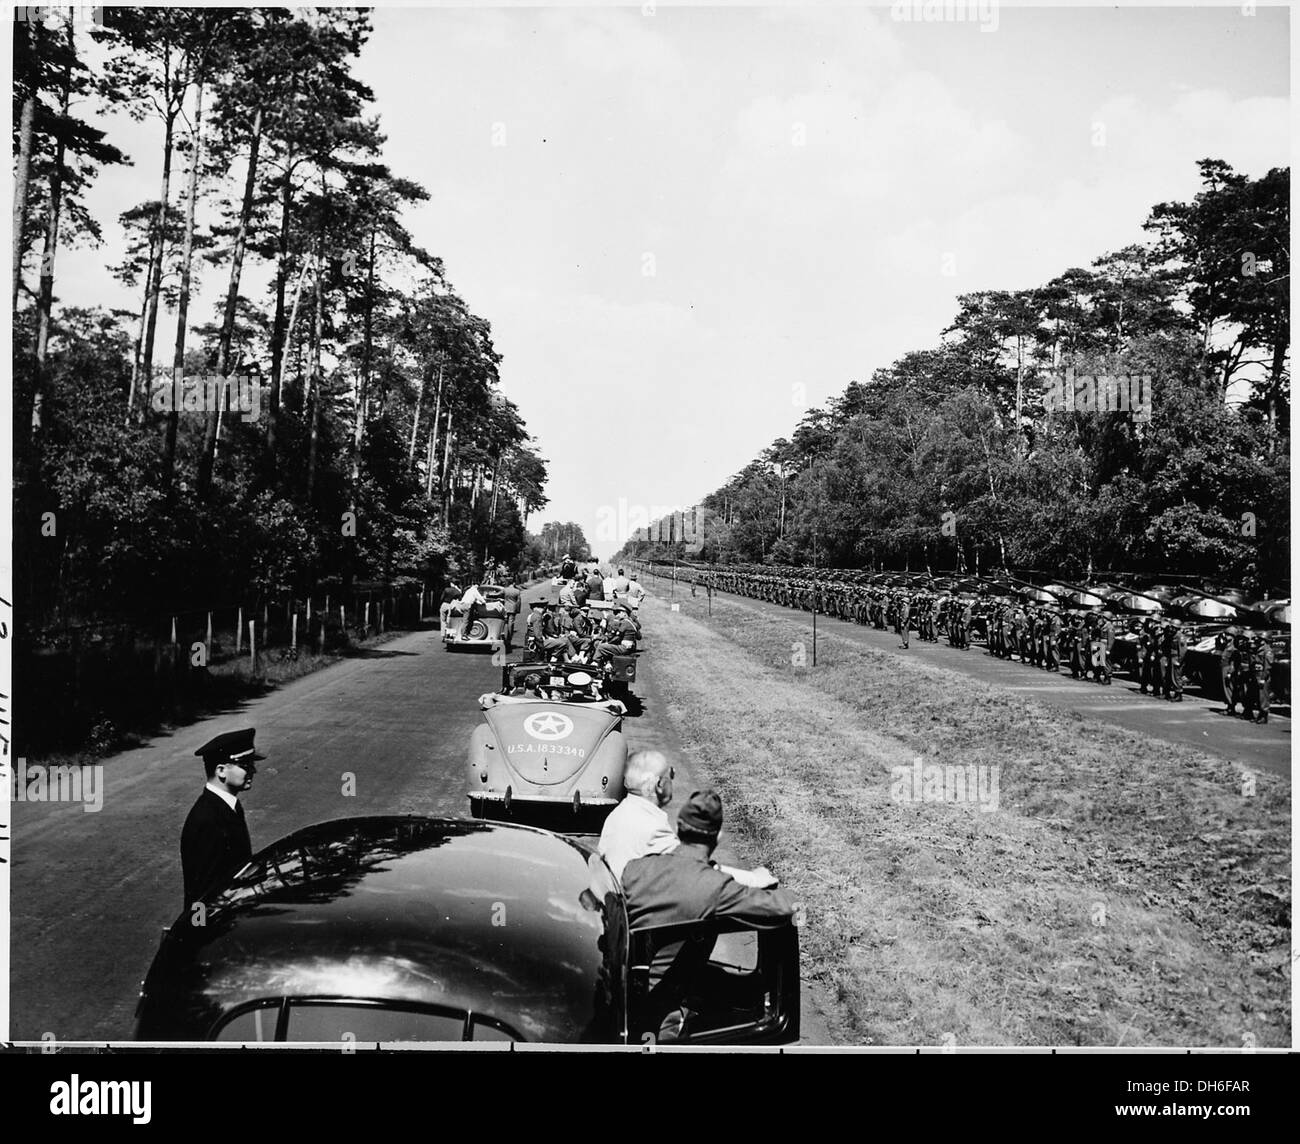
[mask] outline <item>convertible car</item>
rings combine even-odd
[[[363,1048],[391,1042],[497,1042],[504,1051],[514,1042],[645,1044],[653,1037],[648,985],[651,956],[670,942],[708,943],[710,958],[688,993],[694,1016],[685,1044],[787,1044],[799,1038],[799,933],[790,920],[762,930],[731,920],[630,931],[625,899],[614,875],[596,853],[572,840],[530,827],[420,816],[346,818],[304,828],[261,851],[224,886],[206,896],[204,924],[196,927],[185,913],[166,932],[144,983],[136,1012],[135,1040],[150,1042],[294,1043]]]
[[[505,664],[500,690],[479,697],[485,720],[471,734],[468,765],[468,794],[472,815],[525,821],[557,823],[575,832],[591,818],[594,830],[625,795],[623,782],[627,751],[621,723],[627,710],[621,702],[608,697],[600,677],[583,664]]]
[[[464,647],[501,647],[508,653],[512,646],[514,622],[521,606],[518,592],[495,586],[485,586],[481,590],[486,600],[484,605],[479,606],[473,619],[467,624],[468,616],[458,601],[450,606],[448,623],[442,633],[444,649],[448,651]]]

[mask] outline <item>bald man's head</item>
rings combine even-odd
[[[627,792],[646,799],[661,807],[666,805],[672,800],[672,781],[675,776],[674,771],[667,758],[662,752],[655,750],[638,750],[629,757],[625,770],[624,784]]]

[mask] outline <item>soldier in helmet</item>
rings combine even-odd
[[[1112,675],[1110,657],[1115,638],[1115,630],[1112,618],[1108,612],[1104,611],[1097,617],[1094,627],[1095,647],[1095,656],[1093,664],[1096,680],[1104,685],[1111,685]]]
[[[1183,702],[1183,691],[1184,687],[1182,669],[1187,647],[1186,636],[1182,629],[1181,621],[1176,618],[1171,618],[1165,623],[1161,644],[1161,654],[1163,673],[1163,693],[1165,698],[1174,702]]]
[[[1067,630],[1067,645],[1069,650],[1071,675],[1076,679],[1086,676],[1086,633],[1084,627],[1082,613],[1075,611],[1070,614],[1069,626]]]
[[[1235,714],[1236,703],[1243,699],[1234,693],[1234,662],[1236,654],[1236,640],[1240,630],[1234,626],[1230,626],[1217,635],[1215,641],[1215,650],[1219,657],[1221,686],[1226,706],[1225,714]]]
[[[901,592],[896,606],[895,621],[895,633],[899,635],[902,641],[901,646],[904,650],[909,648],[911,617],[911,599],[909,595]]]
[[[1250,639],[1248,693],[1247,708],[1254,711],[1253,722],[1267,724],[1269,715],[1271,697],[1270,688],[1270,677],[1273,657],[1271,648],[1262,635],[1256,634]]]
[[[1045,668],[1055,674],[1059,672],[1059,644],[1061,629],[1061,614],[1059,608],[1052,606],[1047,609],[1047,613],[1043,636],[1044,654],[1044,664]]]
[[[1242,704],[1244,717],[1249,717],[1250,681],[1250,642],[1247,634],[1238,629],[1233,641],[1231,660],[1232,667],[1230,684],[1233,702]],[[1229,712],[1235,714],[1235,709]]]
[[[1160,652],[1160,628],[1158,620],[1150,616],[1144,620],[1138,639],[1138,669],[1140,685],[1139,694],[1147,694],[1150,687],[1150,694],[1159,695],[1161,691],[1161,684],[1159,676]]]

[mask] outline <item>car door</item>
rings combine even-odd
[[[683,998],[690,1013],[679,1044],[776,1044],[797,1042],[799,1036],[800,1000],[798,932],[792,921],[773,928],[758,928],[738,919],[716,919],[705,922],[634,929],[629,936],[629,1009],[630,1039],[635,1043],[653,1043],[664,1008]],[[673,967],[655,990],[650,985],[652,963],[667,956],[675,956]],[[673,980],[675,970],[684,967],[686,972]]]

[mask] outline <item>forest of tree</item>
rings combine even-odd
[[[68,10],[14,26],[15,242],[13,276],[16,583],[26,627],[106,615],[123,616],[366,579],[428,578],[522,559],[527,515],[545,505],[546,466],[513,403],[502,396],[490,326],[455,294],[440,258],[415,244],[402,213],[430,196],[382,162],[384,138],[370,91],[352,75],[371,28],[362,9],[110,8],[89,28]],[[126,178],[126,166],[156,182],[157,194],[120,214],[128,256],[111,271],[139,302],[129,310],[62,306],[55,288],[69,248],[98,248],[106,222],[87,207],[87,192],[97,179]],[[163,381],[174,375],[259,385],[259,415],[168,407]],[[125,155],[98,126],[107,111],[155,122],[162,145],[156,153]],[[210,313],[195,312],[205,279],[219,298]],[[246,292],[256,266],[270,289]]]
[[[1191,202],[1160,203],[1148,213],[1149,241],[1099,257],[1089,269],[1072,268],[1036,289],[969,293],[936,347],[908,354],[804,416],[789,438],[775,441],[706,499],[704,560],[880,569],[1039,569],[1070,578],[1107,570],[1175,573],[1260,582],[1267,591],[1287,590],[1289,578],[1289,169],[1275,169],[1255,180],[1209,158],[1200,162],[1202,188]],[[1149,417],[1131,411],[1081,412],[1051,408],[1044,391],[1065,374],[1151,379]],[[641,541],[627,551],[649,559],[681,555],[680,546]]]

